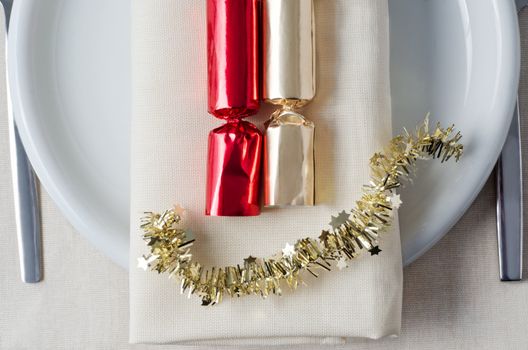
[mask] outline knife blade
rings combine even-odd
[[[516,106],[511,126],[501,154],[498,160],[496,170],[497,198],[497,231],[499,258],[499,276],[501,281],[517,281],[522,279],[522,242],[523,238],[522,197],[522,172],[520,142],[519,115],[520,117],[518,106]]]
[[[513,117],[503,149],[497,163],[496,170],[497,200],[497,232],[499,259],[499,276],[501,281],[517,281],[522,279],[523,230],[523,204],[522,165],[520,126],[519,98],[517,98],[517,104],[515,108]],[[516,0],[517,11],[519,12],[528,5],[528,0]]]
[[[9,79],[7,78],[8,115],[11,165],[14,196],[15,218],[18,244],[21,278],[24,283],[34,283],[42,280],[42,256],[41,235],[39,201],[37,183],[37,179],[22,144],[16,123],[15,123],[11,101],[9,85]],[[0,0],[4,9],[6,29],[6,44],[9,37],[9,29],[13,0]],[[7,60],[7,44],[6,46],[6,62]]]

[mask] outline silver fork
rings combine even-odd
[[[497,163],[496,173],[497,191],[497,230],[499,257],[499,269],[501,281],[517,281],[522,279],[523,227],[523,207],[522,164],[520,134],[520,123],[519,100],[518,98],[508,135],[501,154]],[[516,4],[518,13],[528,5],[528,0],[516,0]]]
[[[22,144],[14,118],[11,103],[9,88],[9,79],[7,79],[8,109],[10,136],[11,165],[13,182],[16,225],[18,242],[21,276],[22,282],[31,283],[39,282],[42,278],[42,254],[41,238],[40,215],[37,185],[37,180]],[[6,28],[6,42],[7,44],[11,12],[13,4],[13,0],[0,0],[4,9]]]

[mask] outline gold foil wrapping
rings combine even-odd
[[[295,111],[311,101],[316,93],[314,26],[314,6],[312,0],[263,0],[263,98],[268,102],[283,107],[273,114],[267,124],[264,153],[264,206],[314,205],[314,124]]]
[[[263,81],[263,99],[271,103],[299,107],[309,102],[315,95],[315,58],[314,31],[314,9],[312,0],[263,0]]]
[[[301,115],[291,110],[277,110],[268,122],[264,146],[264,170],[265,174],[264,189],[264,205],[269,206],[304,205],[314,205],[314,124],[306,119]]]

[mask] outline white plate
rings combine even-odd
[[[9,44],[10,79],[13,104],[22,139],[42,184],[75,227],[96,246],[122,266],[128,266],[129,148],[130,102],[130,0],[15,0]],[[434,120],[440,120],[445,124],[454,123],[462,130],[467,151],[461,163],[444,166],[434,163],[421,168],[413,186],[404,190],[404,205],[400,213],[404,263],[410,263],[442,237],[467,209],[485,182],[497,158],[508,128],[518,82],[519,56],[517,20],[513,1],[497,0],[390,0],[392,49],[392,83],[394,128],[413,127],[430,111]]]

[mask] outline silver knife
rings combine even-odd
[[[497,164],[496,172],[497,194],[497,229],[499,260],[500,281],[518,281],[522,279],[523,228],[523,205],[522,166],[520,128],[520,121],[519,100],[517,97],[517,103],[507,138]],[[528,0],[516,0],[517,10],[519,12],[528,5]]]
[[[42,277],[42,256],[40,217],[37,184],[37,180],[22,144],[20,138],[13,114],[9,90],[9,79],[7,79],[8,107],[8,112],[10,136],[11,163],[14,193],[14,199],[16,226],[17,232],[21,277],[22,281],[28,283],[33,283],[41,281]],[[7,44],[11,12],[13,4],[13,0],[0,0],[4,8],[6,28],[6,42]]]

